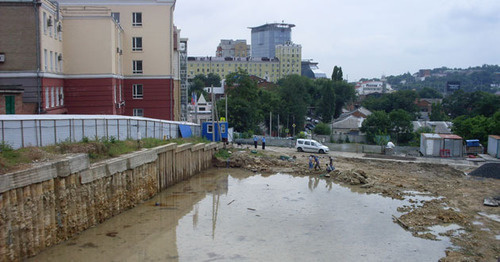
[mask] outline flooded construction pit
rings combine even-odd
[[[212,169],[174,186],[150,200],[103,223],[59,245],[52,247],[35,257],[30,261],[214,261],[218,260],[231,261],[235,260],[248,261],[436,261],[445,256],[445,249],[451,246],[449,239],[444,238],[439,241],[417,238],[393,221],[393,215],[400,216],[396,208],[410,204],[408,200],[396,200],[373,194],[369,195],[357,193],[323,178],[277,174],[265,176],[238,169]]]

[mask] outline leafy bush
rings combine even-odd
[[[318,123],[314,129],[314,133],[318,134],[319,135],[330,135],[331,131],[331,129],[328,124],[323,123]]]

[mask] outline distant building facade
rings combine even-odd
[[[381,94],[386,93],[390,93],[394,91],[391,86],[391,85],[384,81],[372,80],[368,80],[370,81],[363,81],[359,82],[355,85],[355,89],[358,95],[368,95],[377,93]]]
[[[328,78],[326,74],[326,73],[319,69],[318,64],[318,62],[315,62],[311,60],[302,60],[301,65],[301,75],[312,79],[327,78]]]
[[[250,56],[250,45],[248,45],[246,40],[242,40],[241,39],[237,40],[221,40],[220,44],[217,46],[216,53],[216,57],[246,57]]]
[[[278,73],[278,80],[288,75],[294,74],[301,75],[301,62],[302,58],[301,53],[302,48],[301,45],[295,44],[290,41],[288,41],[283,44],[279,44],[275,46],[275,55],[279,62],[280,67]]]
[[[276,82],[280,77],[280,63],[278,59],[258,58],[251,57],[243,58],[238,58],[206,57],[188,57],[188,78],[190,79],[199,74],[207,75],[211,73],[219,75],[222,80],[229,74],[238,71],[238,69],[246,70],[251,75],[257,76],[271,82]]]
[[[291,34],[291,29],[296,26],[292,24],[280,23],[273,23],[271,24],[267,24],[255,27],[250,27],[251,31],[251,53],[252,57],[261,57],[274,58],[276,55],[276,51],[275,47],[278,45],[283,45],[288,42],[292,41]]]

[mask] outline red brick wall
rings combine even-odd
[[[175,96],[173,80],[169,79],[124,79],[124,91],[126,103],[125,111],[125,115],[133,116],[133,108],[139,108],[143,109],[144,117],[157,118],[157,119],[172,120],[175,118],[173,109],[175,108]],[[143,99],[133,99],[132,95],[133,89],[133,84],[143,84]]]

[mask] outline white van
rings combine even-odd
[[[317,141],[309,139],[297,139],[296,143],[296,147],[297,151],[302,152],[310,152],[325,153],[329,152],[329,148]]]

